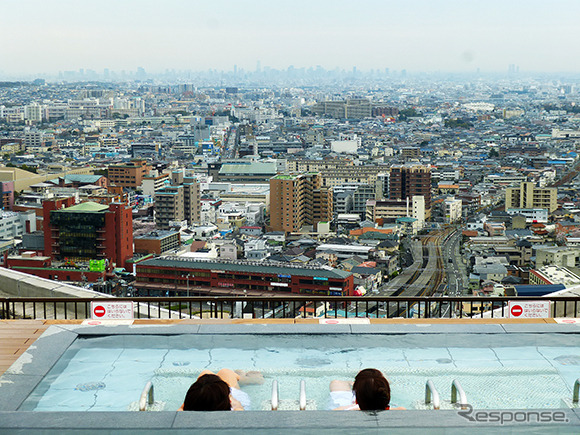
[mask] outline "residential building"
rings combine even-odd
[[[126,164],[114,165],[108,166],[108,177],[110,182],[123,187],[129,187],[135,189],[139,188],[143,182],[143,178],[149,174],[152,168],[147,162],[147,160],[135,159]]]
[[[171,226],[172,222],[179,223],[185,220],[184,194],[185,190],[182,185],[177,186],[167,185],[165,187],[155,192],[155,220],[157,228],[164,230],[168,230]]]
[[[143,195],[154,196],[155,192],[162,189],[166,185],[165,181],[170,182],[170,178],[168,173],[158,174],[155,170],[152,173],[144,177],[143,178],[141,187]]]
[[[405,201],[414,196],[424,196],[425,218],[431,217],[431,178],[430,167],[419,165],[413,165],[411,166],[395,166],[391,167],[389,182],[389,199]]]
[[[198,181],[193,178],[185,176],[178,171],[171,174],[174,184],[164,183],[164,187],[154,192],[155,202],[155,216],[156,224],[159,229],[169,229],[171,222],[179,223],[184,221],[189,225],[200,222],[201,217],[200,192],[200,187]]]
[[[567,287],[580,285],[580,276],[579,276],[566,268],[556,265],[551,265],[549,266],[545,266],[539,269],[531,270],[529,274],[529,283],[533,285],[545,285],[562,284]]]
[[[328,115],[334,118],[345,119],[360,119],[372,116],[372,106],[370,101],[366,99],[347,99],[349,100],[326,101],[318,102],[311,108],[312,112],[321,115]]]
[[[332,190],[322,187],[322,179],[319,173],[278,175],[270,180],[270,230],[275,231],[296,232],[306,225],[315,225],[321,221],[328,221],[332,220],[333,204]]]
[[[527,209],[516,209],[507,209],[506,212],[510,215],[515,216],[520,215],[524,217],[527,223],[533,223],[537,222],[542,223],[548,223],[549,212],[547,208]]]
[[[444,216],[445,222],[450,224],[461,220],[462,216],[462,201],[453,197],[449,198],[446,198],[443,203],[444,209]]]
[[[0,181],[0,192],[1,204],[2,210],[12,210],[14,203],[14,181]]]
[[[511,209],[548,209],[549,213],[553,212],[558,208],[557,199],[557,188],[540,188],[531,182],[522,182],[519,187],[507,187],[505,193],[505,210],[507,211]]]
[[[21,236],[26,233],[30,233],[36,231],[36,215],[35,211],[19,212],[2,211],[0,214],[0,239],[8,240]]]
[[[383,200],[371,200],[367,201],[366,212],[366,219],[372,222],[376,222],[381,219],[385,222],[394,223],[398,218],[405,217],[409,217],[419,220],[417,224],[421,229],[424,224],[426,216],[425,200],[423,196],[414,196],[405,200],[395,200],[391,199]]]
[[[367,201],[375,198],[375,189],[368,185],[361,183],[347,183],[333,188],[334,215],[343,214],[350,214],[357,213],[364,219],[366,212],[366,205]]]
[[[554,266],[569,267],[575,268],[580,266],[580,247],[558,246],[542,246],[537,248],[536,249],[536,267],[539,268],[552,265]]]
[[[164,231],[160,230],[158,231],[153,231],[149,233],[134,237],[134,252],[144,254],[155,254],[159,255],[166,252],[180,248],[180,235],[179,231]]]

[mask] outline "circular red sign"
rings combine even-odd
[[[518,317],[523,314],[523,308],[519,305],[513,305],[511,309],[511,315],[514,317]]]
[[[106,313],[106,311],[104,307],[99,305],[94,308],[94,315],[97,317],[103,317]]]

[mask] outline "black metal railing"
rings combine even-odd
[[[501,318],[510,317],[508,305],[509,301],[550,301],[550,317],[580,317],[579,307],[580,297],[381,297],[281,296],[262,297],[248,296],[196,296],[194,297],[144,297],[103,299],[85,298],[28,298],[16,297],[0,298],[0,318],[5,319],[27,318],[32,319],[84,319],[91,318],[90,306],[92,301],[134,301],[135,318],[159,318],[168,319],[191,318],[256,318],[260,319],[273,318],[353,318],[357,317],[378,318],[408,317],[431,318]]]

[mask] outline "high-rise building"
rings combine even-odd
[[[70,205],[75,201],[72,197],[59,200],[43,201],[44,233],[44,255],[60,260],[66,259],[77,260],[107,260],[115,264],[119,267],[125,267],[126,263],[133,255],[132,209],[124,203],[112,203],[108,205],[104,205],[93,202],[86,202],[75,205]]]
[[[184,188],[180,185],[176,186],[168,185],[161,189],[155,192],[155,216],[156,226],[160,229],[166,230],[170,228],[170,222],[180,222],[185,220],[184,199]]]
[[[506,188],[505,199],[505,210],[516,209],[548,209],[549,213],[553,212],[558,208],[557,199],[557,188],[539,188],[532,182],[522,182],[519,187],[510,187]]]
[[[389,199],[403,201],[414,196],[423,196],[425,204],[425,214],[427,219],[431,214],[431,176],[430,167],[419,165],[413,165],[411,166],[395,166],[391,167],[389,182]]]
[[[306,174],[295,174],[277,175],[270,180],[270,229],[274,231],[297,232],[305,225],[315,225],[319,222],[332,220],[333,198],[331,189],[322,187],[322,179],[319,173],[308,173]]]
[[[201,210],[200,199],[200,185],[196,178],[186,175],[183,170],[179,170],[171,172],[171,184],[166,183],[164,187],[155,191],[155,218],[157,227],[161,229],[170,229],[170,222],[178,222],[187,221],[188,226],[200,221],[200,214]]]

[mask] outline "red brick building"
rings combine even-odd
[[[132,209],[123,203],[113,203],[106,205],[89,202],[81,203],[77,205],[70,205],[70,201],[61,200],[43,202],[44,220],[44,254],[58,260],[70,259],[87,261],[92,259],[99,260],[105,259],[119,267],[125,267],[126,261],[133,257]]]

